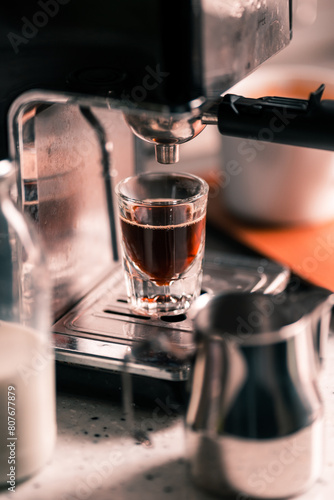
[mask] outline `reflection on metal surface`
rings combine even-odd
[[[58,361],[121,372],[125,357],[134,346],[163,332],[171,343],[184,353],[184,358],[194,351],[193,324],[190,316],[180,315],[177,322],[165,321],[164,317],[159,319],[141,318],[132,312],[127,301],[122,268],[117,267],[107,279],[54,325],[56,354]],[[284,289],[289,279],[289,273],[285,268],[264,259],[244,258],[243,257],[209,254],[206,258],[204,266],[203,292],[213,295],[224,290],[259,291],[276,293]],[[182,381],[188,378],[190,367],[189,361],[181,361],[174,356],[160,352],[143,354],[127,364],[128,373],[144,375],[161,379]],[[77,340],[65,344],[66,337]]]
[[[32,217],[44,243],[53,286],[53,310],[55,319],[59,317],[109,273],[113,265],[111,256],[110,231],[104,179],[106,175],[101,163],[101,148],[93,129],[82,116],[78,106],[74,104],[59,104],[42,102],[30,105],[29,99],[12,125],[18,137],[17,160],[19,167],[18,189],[20,202],[24,211]],[[117,111],[96,109],[95,113],[105,128],[107,141],[116,142],[113,153],[114,163],[108,179],[117,181],[117,167],[122,171],[122,175],[132,171],[133,160],[132,134],[122,120],[122,115]]]
[[[199,311],[195,319],[197,350],[194,366],[191,396],[186,419],[187,445],[192,476],[196,484],[214,493],[232,491],[254,498],[273,499],[286,498],[300,493],[311,485],[319,476],[322,468],[324,431],[323,424],[324,411],[319,385],[319,353],[314,344],[319,330],[327,338],[329,327],[328,315],[333,307],[334,295],[328,290],[311,286],[309,289],[286,292],[277,296],[254,293],[224,293],[211,298]],[[264,481],[260,470],[270,472],[279,470],[270,481]]]
[[[202,0],[204,13],[203,19],[204,55],[205,69],[204,73],[206,86],[209,90],[209,95],[215,95],[218,90],[221,94],[240,80],[268,58],[288,45],[290,40],[289,2],[282,0],[260,0],[256,1],[228,0]]]
[[[155,144],[156,148],[156,158],[159,163],[168,164],[178,162],[179,158],[178,146],[196,137],[205,127],[201,120],[200,111],[195,109],[194,114],[186,114],[180,117],[176,115],[156,115],[141,113],[125,113],[125,119],[134,134],[145,141]]]

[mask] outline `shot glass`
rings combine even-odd
[[[204,180],[191,174],[179,173],[148,172],[124,179],[116,185],[122,238],[123,264],[128,295],[132,310],[147,316],[175,315],[184,313],[200,293],[202,277],[202,265],[205,242],[205,228],[208,186]]]

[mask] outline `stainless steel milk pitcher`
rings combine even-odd
[[[205,302],[195,317],[197,348],[190,401],[186,419],[186,432],[187,452],[191,475],[197,485],[221,496],[261,498],[282,498],[297,494],[309,487],[320,475],[323,459],[323,405],[319,389],[318,377],[320,362],[324,352],[324,340],[328,331],[333,298],[329,291],[319,288],[296,294],[265,295],[257,293],[225,293],[211,298],[207,297],[199,299]]]

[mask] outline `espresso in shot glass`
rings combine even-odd
[[[127,178],[116,186],[122,236],[123,260],[128,296],[133,309],[145,315],[181,314],[187,310],[195,298],[200,294],[205,237],[205,223],[208,189],[205,181],[193,175],[182,173],[162,173],[150,172]]]

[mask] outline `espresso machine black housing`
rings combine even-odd
[[[259,7],[233,13],[233,2],[202,0],[171,0],[167,3],[162,0],[89,1],[85,0],[39,0],[32,2],[17,0],[3,5],[0,22],[0,66],[2,78],[0,84],[1,110],[1,158],[7,157],[6,123],[8,110],[12,102],[21,94],[30,89],[39,89],[113,98],[137,107],[172,113],[188,112],[196,100],[213,100],[270,56],[288,44],[291,36],[291,22],[292,0],[268,1],[259,2]],[[240,49],[249,43],[248,53]]]
[[[18,0],[3,6],[1,20],[1,96],[9,103],[26,90],[34,88],[76,92],[107,97],[111,94],[120,99],[128,98],[134,87],[145,85],[146,69],[148,65],[156,75],[152,75],[160,85],[147,83],[145,101],[186,110],[188,102],[203,94],[203,87],[200,37],[201,33],[199,4],[190,0],[172,0],[167,4],[161,0],[126,0],[122,1],[52,0],[29,2]],[[169,78],[162,78],[167,72]],[[145,97],[137,95],[143,101]]]
[[[203,94],[203,86],[199,40],[200,34],[199,11],[190,0],[165,2],[152,0],[128,0],[122,1],[50,0],[31,2],[18,0],[13,2],[7,2],[2,8],[0,23],[0,55],[1,79],[0,84],[1,106],[1,158],[8,158],[7,119],[8,109],[17,96],[30,89],[40,89],[64,92],[76,92],[83,94],[129,100],[145,101],[176,110],[187,110],[188,102]],[[144,68],[150,68],[151,74]]]

